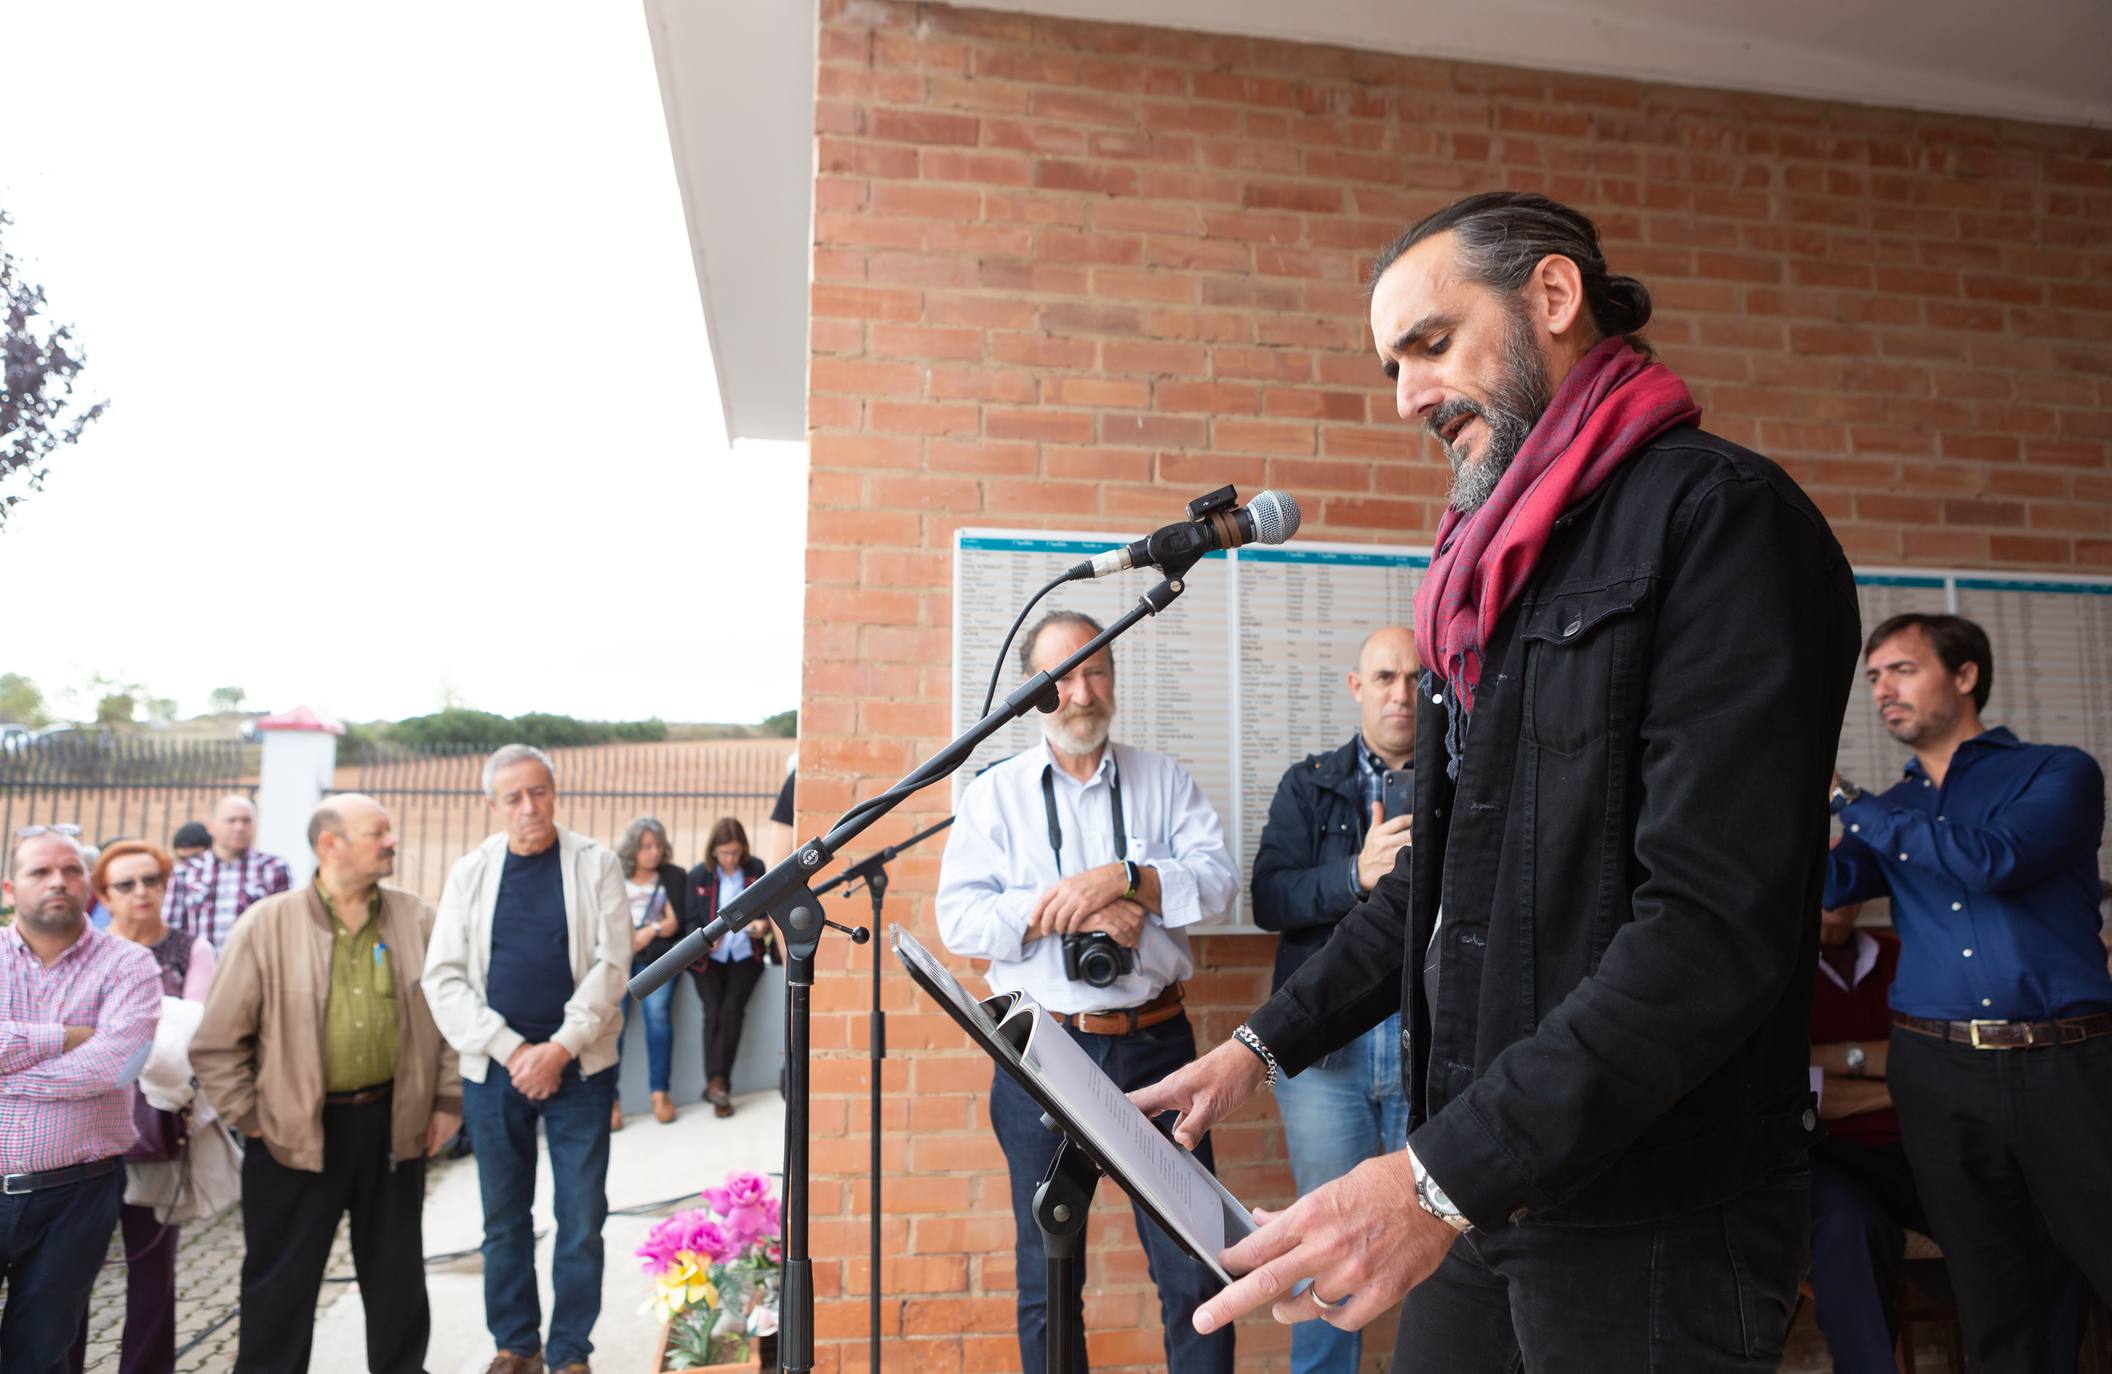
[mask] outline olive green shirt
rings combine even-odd
[[[381,895],[377,887],[368,904],[368,919],[356,934],[338,916],[331,898],[318,883],[316,889],[333,927],[325,1021],[324,1062],[325,1092],[334,1094],[352,1092],[390,1082],[396,1073],[400,1032],[391,952],[380,936]]]

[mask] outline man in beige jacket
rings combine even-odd
[[[438,1024],[460,1055],[464,1105],[474,1146],[485,1218],[484,1279],[487,1324],[498,1352],[487,1374],[586,1374],[602,1289],[605,1192],[624,988],[634,946],[622,867],[613,850],[554,824],[557,793],[554,766],[545,754],[524,744],[496,750],[483,770],[486,793],[504,828],[455,864],[443,893],[423,982]],[[539,1123],[550,1152],[556,1232],[552,1256],[552,1302],[547,1343],[543,1340],[531,1218]]]
[[[422,898],[379,884],[393,872],[396,840],[389,814],[370,798],[348,794],[324,801],[307,831],[319,865],[311,885],[257,902],[235,927],[221,958],[191,1054],[192,1068],[214,1109],[248,1138],[242,1173],[245,1241],[236,1374],[302,1374],[309,1362],[316,1300],[339,1219],[350,1211],[353,1257],[366,1317],[368,1365],[373,1374],[420,1374],[431,1328],[423,1267],[422,1217],[425,1161],[451,1138],[461,1122],[461,1089],[455,1052],[439,1034],[420,983],[434,913]]]

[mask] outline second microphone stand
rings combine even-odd
[[[882,1064],[885,1058],[885,1020],[881,983],[882,949],[877,939],[871,974],[871,1008],[869,1017],[870,1177],[870,1225],[869,1370],[880,1369],[882,1274]],[[870,897],[873,935],[884,932],[883,903],[890,882],[886,865],[902,853],[951,826],[955,817],[949,816],[930,827],[859,862],[813,889],[817,898],[842,885],[845,898],[856,894],[854,884],[862,880]]]
[[[1164,611],[1185,589],[1185,576],[1202,554],[1192,557],[1168,560],[1165,579],[1142,595],[1131,609],[1056,667],[1037,674],[1005,698],[1004,702],[881,795],[851,808],[825,836],[811,840],[748,886],[707,925],[684,936],[669,952],[628,982],[630,994],[642,1000],[677,975],[727,931],[765,914],[778,926],[785,944],[787,996],[787,1100],[785,1133],[783,1283],[780,1302],[780,1359],[785,1374],[807,1374],[814,1366],[814,1290],[809,1242],[810,1042],[811,995],[815,957],[823,929],[833,927],[864,944],[866,934],[827,920],[809,883],[850,842],[916,792],[958,770],[980,744],[1031,711],[1055,709],[1058,683],[1147,616]]]

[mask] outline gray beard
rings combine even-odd
[[[1112,716],[1111,712],[1082,730],[1075,728],[1072,722],[1052,716],[1044,722],[1044,734],[1049,743],[1060,752],[1072,757],[1084,757],[1095,753],[1106,745],[1111,728]]]
[[[1502,375],[1485,405],[1462,400],[1432,416],[1439,429],[1463,411],[1481,417],[1487,433],[1481,455],[1467,460],[1449,443],[1441,444],[1454,473],[1448,503],[1463,515],[1470,515],[1486,504],[1550,402],[1551,392],[1545,363],[1522,312],[1512,310],[1506,324]]]

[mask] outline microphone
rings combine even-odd
[[[1166,568],[1170,562],[1183,572],[1206,553],[1257,543],[1279,546],[1298,531],[1302,517],[1296,500],[1287,494],[1272,489],[1261,492],[1246,506],[1232,506],[1228,487],[1223,505],[1188,521],[1165,526],[1148,537],[1096,556],[1071,568],[1065,580],[1094,579],[1138,567]]]

